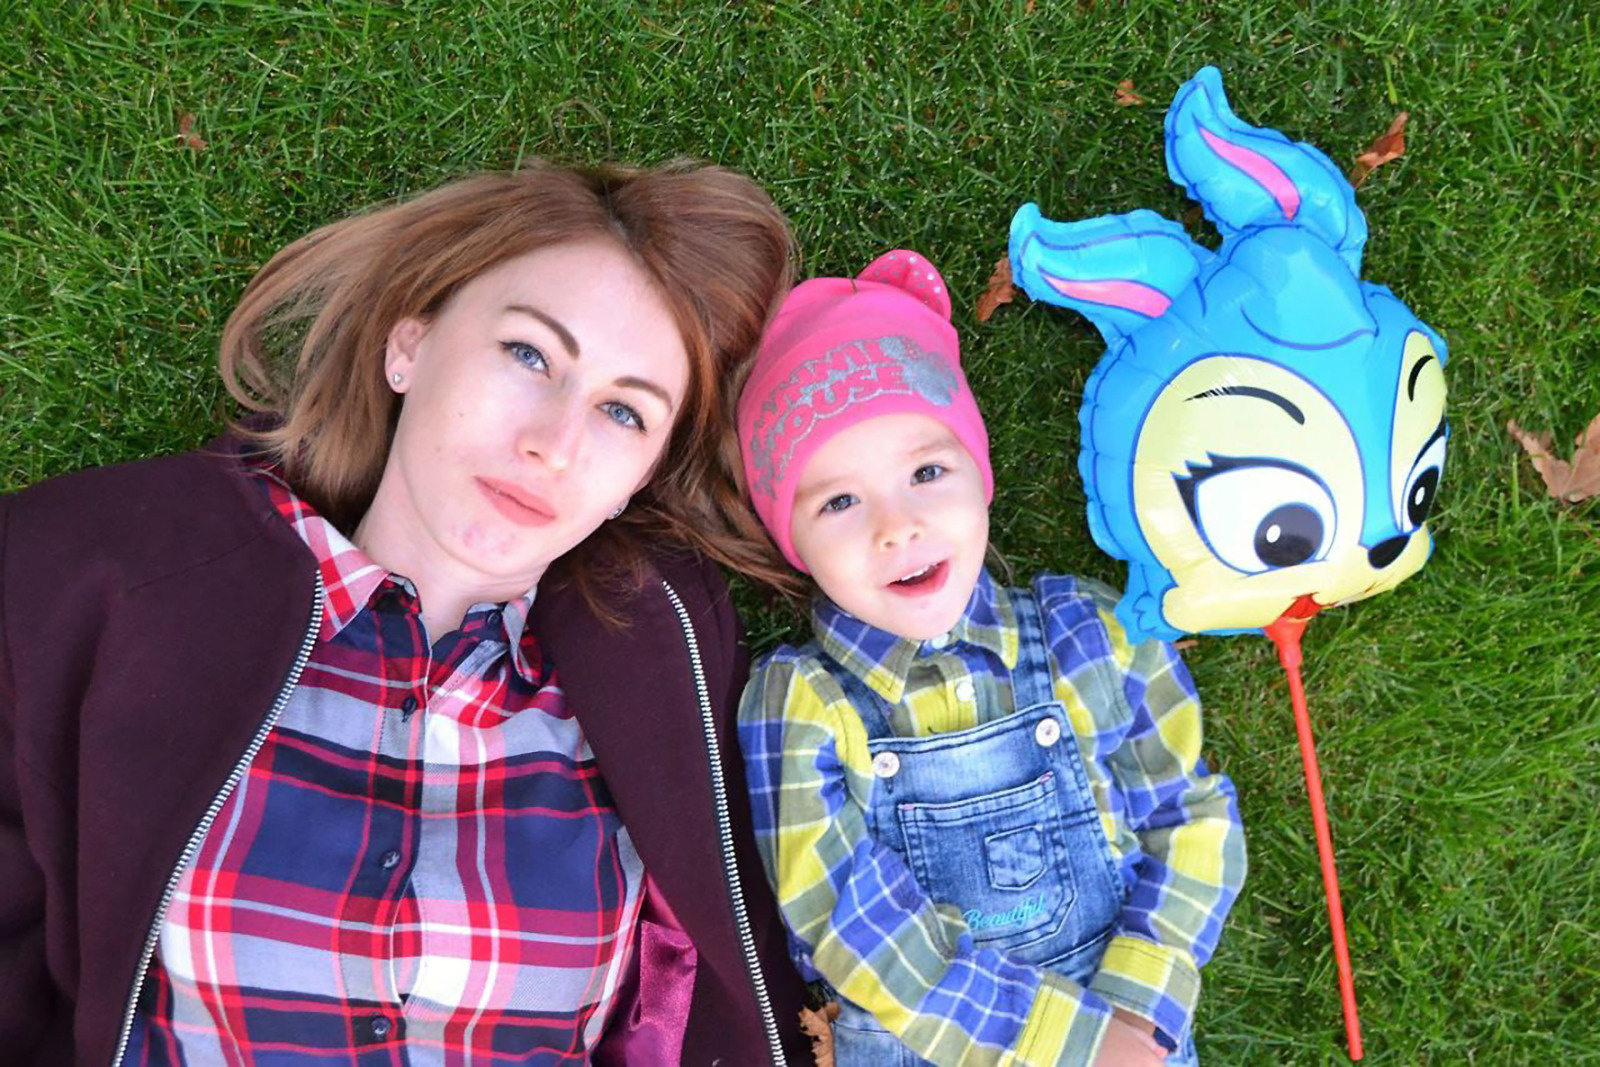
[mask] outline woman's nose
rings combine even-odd
[[[570,400],[554,400],[530,413],[520,435],[519,448],[523,454],[540,459],[546,467],[558,472],[565,471],[574,463],[581,444],[582,420],[578,405]]]

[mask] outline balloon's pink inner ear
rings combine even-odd
[[[858,280],[879,283],[902,289],[948,321],[951,317],[952,307],[947,285],[938,270],[922,255],[911,250],[898,249],[881,255],[873,261],[857,276]]]
[[[1289,176],[1266,156],[1224,139],[1201,125],[1198,130],[1207,145],[1226,162],[1237,168],[1266,190],[1277,203],[1287,221],[1293,221],[1300,205],[1300,193]]]
[[[1170,298],[1154,287],[1137,282],[1121,280],[1087,281],[1071,281],[1054,277],[1041,271],[1041,275],[1052,287],[1065,296],[1076,300],[1121,308],[1154,318],[1164,313],[1171,304]]]

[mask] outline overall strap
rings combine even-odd
[[[1041,609],[1033,589],[1024,587],[1010,590],[1018,624],[1019,651],[1017,664],[1012,675],[1016,710],[1021,710],[1041,704],[1054,702],[1056,698]]]
[[[825,665],[829,673],[841,686],[845,695],[860,718],[865,728],[869,742],[895,737],[888,716],[890,707],[886,701],[869,687],[856,675],[842,666],[819,647],[816,653]]]

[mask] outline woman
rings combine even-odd
[[[10,1063],[513,1062],[757,1063],[805,1056],[796,1024],[802,991],[755,856],[731,724],[746,666],[737,623],[713,559],[748,567],[763,554],[756,530],[736,528],[727,396],[788,276],[789,236],[780,214],[753,183],[728,171],[683,166],[579,173],[547,166],[471,179],[323,228],[278,253],[251,283],[223,332],[221,365],[231,392],[258,414],[203,451],[55,478],[0,502],[0,1038]]]

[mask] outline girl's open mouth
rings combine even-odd
[[[925,566],[888,584],[889,590],[904,595],[920,595],[936,591],[941,588],[948,574],[948,561],[940,561]]]

